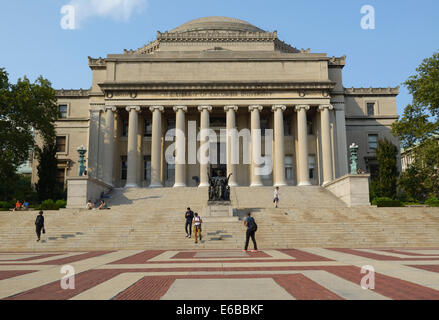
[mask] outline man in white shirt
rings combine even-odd
[[[198,243],[197,239],[197,235],[199,235],[200,241],[201,242],[202,237],[201,233],[201,229],[202,219],[198,214],[199,213],[194,213],[193,224],[194,222],[194,229],[195,239],[195,243]]]

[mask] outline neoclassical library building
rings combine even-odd
[[[193,20],[166,32],[158,32],[155,40],[135,50],[126,50],[118,54],[109,54],[104,58],[87,58],[92,74],[92,87],[87,90],[57,90],[60,117],[56,124],[58,155],[58,178],[61,183],[69,177],[78,176],[78,148],[84,145],[87,175],[115,188],[130,187],[185,187],[208,186],[210,176],[232,174],[229,181],[230,186],[322,186],[349,173],[349,146],[354,143],[358,146],[358,165],[361,170],[373,175],[377,169],[375,150],[379,139],[386,138],[400,145],[390,132],[391,125],[397,118],[396,98],[400,88],[346,88],[343,82],[343,70],[347,57],[333,57],[296,48],[280,40],[276,32],[265,31],[245,21],[223,17],[209,17]],[[233,129],[237,132],[237,154],[231,162],[231,138],[229,134]],[[199,152],[202,146],[206,148],[210,161],[199,161]],[[33,160],[33,182],[37,179],[37,159]],[[204,130],[214,133],[217,139],[198,134]],[[266,165],[271,169],[258,175],[256,169]],[[264,162],[256,161],[255,150],[260,154]],[[181,161],[168,161],[169,153]],[[183,134],[168,135],[173,131]]]

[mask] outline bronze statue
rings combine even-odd
[[[230,201],[230,187],[228,184],[231,175],[230,173],[228,177],[226,177],[222,175],[222,171],[218,171],[218,176],[216,177],[211,177],[209,173],[208,172],[209,184],[209,201]]]

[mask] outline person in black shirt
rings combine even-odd
[[[244,222],[244,226],[246,226],[247,227],[245,249],[242,251],[247,251],[249,243],[249,238],[251,237],[254,246],[254,250],[251,251],[253,252],[257,252],[257,246],[255,238],[255,233],[257,230],[257,225],[254,218],[250,216],[252,215],[249,213],[251,212],[247,213],[247,217]]]
[[[188,207],[186,213],[185,212],[186,225],[185,223],[186,237],[187,237],[191,238],[192,230],[192,223],[194,215],[193,211]],[[189,233],[188,230],[188,226],[189,228]]]
[[[35,223],[36,227],[36,231],[37,237],[38,237],[37,242],[40,241],[41,232],[43,229],[43,233],[45,233],[44,226],[44,222],[43,211],[39,211],[39,214],[36,219]]]

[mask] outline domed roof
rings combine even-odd
[[[245,21],[233,18],[223,17],[205,17],[190,21],[170,31],[180,33],[184,32],[197,31],[214,31],[218,30],[227,31],[256,32],[263,32],[265,31]]]

